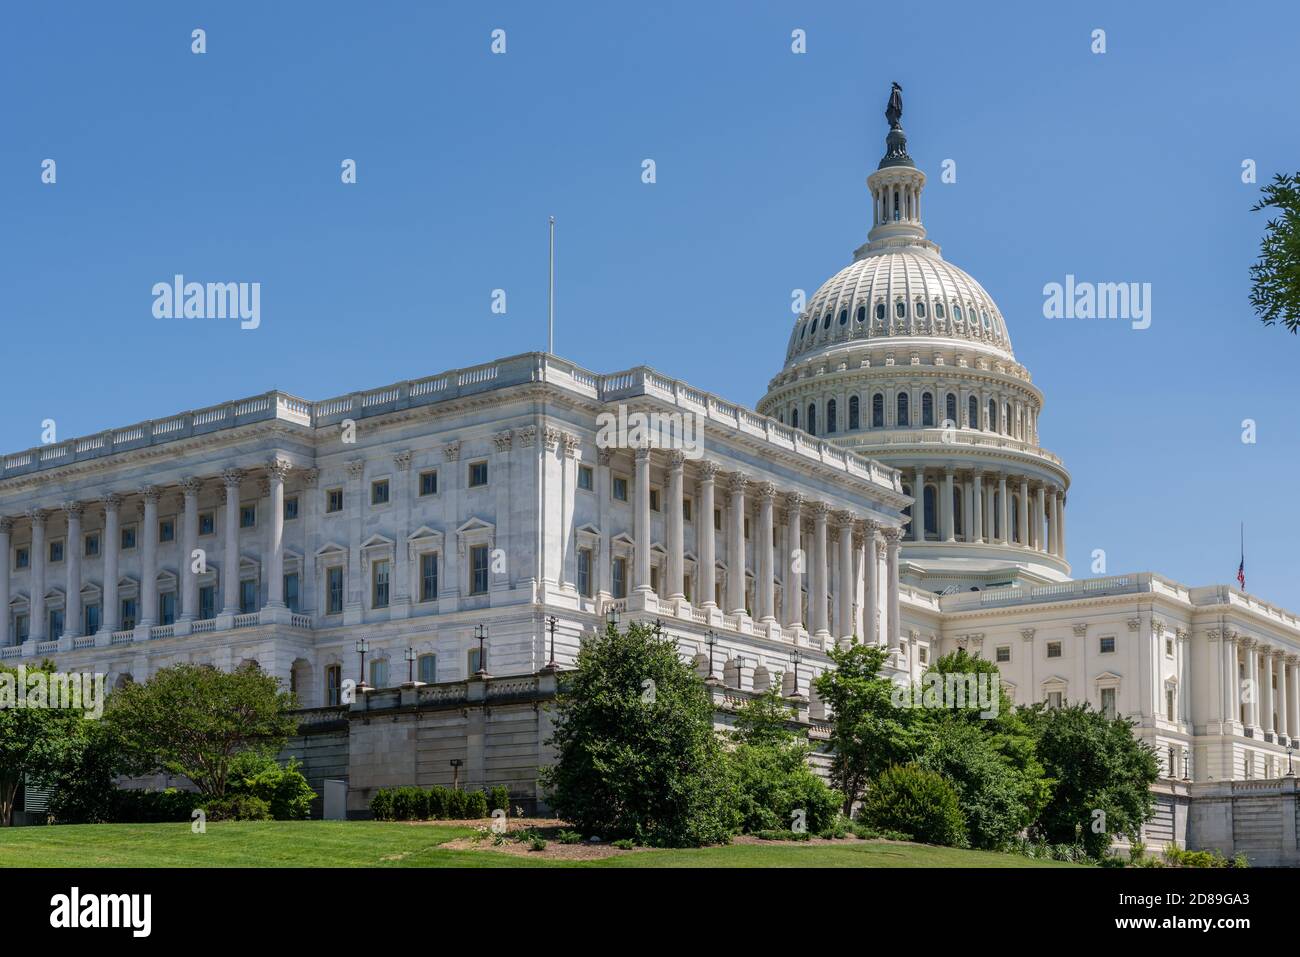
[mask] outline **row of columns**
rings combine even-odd
[[[56,637],[47,635],[47,522],[52,515],[61,510],[66,518],[64,553],[65,577],[64,624],[62,637],[80,637],[82,630],[82,516],[89,502],[69,501],[54,509],[34,507],[26,513],[31,525],[29,621],[29,639],[38,641]],[[137,544],[141,557],[138,628],[157,624],[158,598],[158,506],[163,490],[151,484],[138,490],[141,503],[141,525]],[[116,632],[120,623],[119,574],[122,494],[110,493],[93,502],[103,509],[104,520],[100,546],[103,563],[103,579],[100,633]],[[183,504],[179,532],[181,548],[179,620],[194,621],[198,612],[198,576],[195,556],[199,534],[198,498],[204,479],[191,477],[180,482]],[[270,559],[267,609],[285,608],[283,588],[284,548],[284,481],[290,466],[287,461],[276,457],[265,466],[270,498]],[[239,534],[240,488],[246,472],[230,468],[221,474],[225,489],[225,517],[223,595],[222,616],[239,613]],[[10,593],[12,517],[0,517],[0,646],[11,644]]]
[[[959,482],[954,468],[931,469],[917,467],[912,470],[913,514],[907,540],[914,542],[926,542],[925,530],[929,519],[924,493],[927,482],[936,486],[938,541],[1017,545],[1065,559],[1065,493],[1061,487],[999,472],[975,471]],[[962,497],[963,527],[960,536],[956,530],[955,493],[958,489]],[[1015,522],[1011,516],[1012,494],[1017,496]]]
[[[878,641],[875,609],[879,607],[879,547],[885,545],[887,592],[885,641],[896,651],[901,643],[897,582],[901,531],[806,498],[800,493],[784,494],[787,562],[778,561],[776,541],[778,490],[773,482],[754,482],[740,472],[723,475],[717,463],[704,461],[694,468],[697,491],[697,605],[716,609],[716,550],[714,520],[719,479],[731,504],[723,530],[733,570],[728,576],[722,611],[735,615],[747,615],[745,587],[745,517],[756,517],[757,525],[752,537],[755,584],[753,617],[761,623],[782,622],[791,629],[803,628],[802,596],[807,572],[808,631],[820,635],[844,639],[857,635],[872,644]],[[667,493],[666,514],[667,581],[663,590],[668,601],[685,602],[685,538],[684,533],[685,457],[680,451],[666,452]],[[650,561],[651,517],[650,488],[651,449],[636,450],[634,520],[636,592],[651,593]],[[775,582],[779,572],[783,587],[784,608],[776,609]],[[805,542],[805,512],[811,517],[812,543]],[[832,578],[839,584],[832,597]]]
[[[1300,739],[1300,657],[1263,644],[1255,640],[1230,631],[1213,630],[1208,633],[1211,641],[1219,643],[1222,715],[1225,725],[1235,723],[1289,740]]]

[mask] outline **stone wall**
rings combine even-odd
[[[1188,846],[1197,849],[1217,849],[1230,858],[1238,853],[1245,854],[1253,866],[1300,866],[1300,844],[1297,840],[1297,816],[1300,811],[1297,802],[1297,777],[1290,776],[1269,780],[1210,782],[1191,785],[1187,835]]]

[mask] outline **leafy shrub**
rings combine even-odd
[[[428,818],[428,799],[427,792],[420,788],[412,786],[403,786],[393,790],[393,820],[422,820]]]
[[[393,798],[392,791],[387,789],[379,789],[372,797],[369,804],[372,818],[376,820],[393,820]]]
[[[115,793],[111,816],[112,820],[119,823],[165,823],[189,821],[194,809],[203,806],[203,796],[197,792],[171,788],[161,791],[153,791],[137,789],[122,789]]]
[[[830,824],[817,832],[817,837],[828,839],[840,839],[846,837],[852,828],[851,823],[847,818],[842,815],[837,814]]]
[[[465,792],[463,817],[471,819],[485,818],[489,816],[489,811],[487,795],[482,791]]]
[[[556,834],[557,839],[561,844],[574,845],[582,843],[582,836],[578,832],[569,830],[561,830]]]
[[[254,795],[246,794],[229,794],[222,798],[208,802],[205,810],[208,821],[272,821],[271,805],[267,801]]]
[[[496,810],[504,810],[509,812],[510,808],[510,800],[509,789],[505,786],[500,785],[492,787],[488,792],[487,799],[487,809],[489,813]]]
[[[1097,862],[1100,867],[1107,868],[1123,868],[1127,866],[1127,862],[1121,857],[1114,855],[1105,855]]]
[[[1165,847],[1165,858],[1169,866],[1188,868],[1226,868],[1236,866],[1236,858],[1230,863],[1219,850],[1201,851],[1182,850],[1172,843]]]
[[[247,750],[232,758],[226,786],[226,796],[246,794],[260,798],[268,803],[273,818],[277,820],[306,820],[310,815],[311,804],[316,795],[299,769],[301,764],[293,758],[282,768],[273,757]]]
[[[612,846],[613,846],[621,850],[631,850],[635,847],[635,843],[630,839],[624,838],[612,842]]]
[[[529,842],[529,851],[544,851],[547,847],[547,841],[540,836],[534,835]]]
[[[863,822],[872,827],[902,831],[911,834],[917,842],[957,847],[967,846],[966,821],[958,802],[957,794],[951,784],[938,774],[912,765],[890,767],[872,783],[864,799],[861,815]]]
[[[770,841],[807,841],[811,838],[809,832],[797,832],[792,830],[770,829],[764,829],[754,833],[754,836],[761,840]]]
[[[427,807],[427,814],[430,819],[440,819],[448,817],[448,809],[450,790],[440,786],[434,786],[427,793],[426,803]]]
[[[467,792],[458,789],[448,790],[446,816],[450,819],[460,820],[468,817],[467,810]]]
[[[850,828],[855,836],[863,840],[883,840],[907,842],[913,842],[912,836],[904,832],[887,829],[882,830],[871,827],[858,821],[851,821]]]

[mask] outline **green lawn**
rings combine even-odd
[[[1001,867],[1074,866],[1007,855],[919,845],[904,845],[879,842],[848,842],[832,845],[803,845],[795,843],[749,844],[689,850],[658,850],[621,853],[609,859],[572,864],[478,850],[441,849],[441,843],[473,834],[472,828],[373,822],[327,822],[209,823],[206,834],[192,834],[188,823],[143,825],[81,825],[0,829],[0,867],[459,867],[578,866],[595,867]]]

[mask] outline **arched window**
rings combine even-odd
[[[883,428],[884,424],[884,414],[883,407],[884,399],[883,394],[878,392],[872,398],[872,417],[871,426],[874,428]]]
[[[991,431],[998,432],[998,411],[996,399],[990,399],[988,405],[988,415],[987,428]]]
[[[886,308],[884,303],[876,303],[875,312],[876,318],[879,320],[884,320]]]
[[[907,392],[900,392],[897,397],[897,425],[900,427],[905,427],[909,425],[909,398]]]
[[[935,314],[938,319],[945,319],[945,305],[940,301],[936,301],[934,305]]]
[[[922,421],[921,425],[924,427],[934,427],[934,407],[933,396],[929,391],[922,394]]]
[[[816,408],[815,404],[810,403],[807,408],[807,423],[806,430],[809,434],[816,435]]]
[[[924,301],[917,301],[914,306],[916,317],[924,319],[926,316],[926,305]]]
[[[791,425],[794,429],[799,427],[799,413],[797,408],[791,410]]]
[[[953,512],[954,536],[959,538],[964,536],[963,511],[962,512],[963,498],[962,489],[954,484],[952,506]]]
[[[938,537],[937,495],[935,486],[927,485],[924,490],[925,512],[925,537]]]
[[[1019,495],[1012,495],[1010,505],[1010,522],[1012,530],[1012,541],[1018,544],[1021,540],[1021,534],[1019,516]]]
[[[832,313],[828,311],[824,317],[823,326],[823,330],[828,329],[831,323],[832,319]]]
[[[958,323],[962,322],[963,316],[961,307],[958,305],[954,305],[953,310],[954,318]]]
[[[860,427],[860,417],[859,400],[858,396],[854,395],[849,398],[849,415],[848,430],[858,430]]]
[[[839,324],[842,326],[846,324],[848,320],[848,312],[847,307],[846,309],[842,309],[839,315]]]
[[[895,310],[897,318],[904,318],[906,315],[906,304],[901,301],[896,303]]]
[[[801,327],[799,337],[801,340],[805,337],[808,328],[808,324],[804,323]]]
[[[972,429],[979,429],[979,405],[977,397],[972,395],[969,399],[968,408],[969,418],[968,427]]]
[[[900,217],[900,199],[898,191],[896,189],[893,194],[893,220],[898,221]]]
[[[858,323],[862,323],[866,320],[867,311],[865,305],[860,305],[857,310],[856,315],[856,319]]]
[[[951,392],[946,395],[946,418],[956,425],[958,417],[958,413],[957,396]]]
[[[828,435],[837,431],[837,405],[836,400],[832,398],[827,402],[826,417],[826,431]]]

